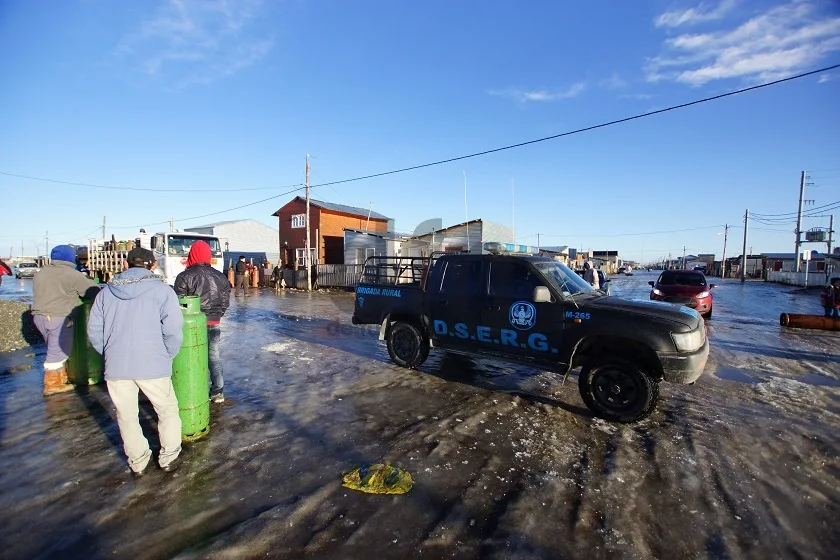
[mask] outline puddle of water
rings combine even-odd
[[[751,384],[756,384],[768,381],[772,379],[778,379],[797,382],[813,386],[826,387],[840,387],[840,380],[817,373],[809,373],[793,377],[784,376],[767,372],[747,372],[738,369],[719,366],[714,374],[717,378],[729,381]]]
[[[765,380],[763,379],[751,376],[740,370],[732,368],[723,367],[719,366],[714,375],[719,378],[724,380],[752,384],[757,384]]]

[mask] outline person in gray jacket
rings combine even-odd
[[[51,250],[51,263],[34,275],[33,284],[34,299],[31,308],[34,324],[44,338],[47,350],[44,366],[44,396],[73,390],[73,385],[69,383],[66,363],[72,350],[74,339],[74,318],[78,310],[81,296],[94,297],[98,291],[98,286],[86,276],[75,269],[76,250],[68,245],[58,245]]]
[[[115,277],[97,296],[91,311],[87,331],[93,348],[104,356],[105,369],[104,373],[109,393],[117,412],[117,421],[130,468],[136,476],[142,476],[151,460],[151,452],[139,422],[138,391],[142,391],[152,404],[158,417],[158,428],[161,447],[157,463],[163,470],[169,472],[175,469],[181,457],[181,423],[178,404],[171,379],[173,359],[179,351],[183,340],[183,317],[175,292],[152,272],[156,265],[153,253],[146,248],[134,248],[128,254],[127,270]]]

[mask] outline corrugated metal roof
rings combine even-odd
[[[782,260],[795,260],[795,253],[762,253],[761,256],[766,258]],[[826,254],[817,252],[815,251],[812,256],[819,259],[825,258]]]
[[[349,228],[343,228],[343,231],[348,231],[357,233],[361,234],[365,234],[381,238],[398,240],[401,239],[409,239],[411,236],[393,232],[378,232]]]
[[[185,230],[190,229],[200,229],[211,228],[223,225],[245,222],[253,222],[257,223],[266,227],[272,227],[252,219],[241,219],[239,220],[233,220],[221,221],[208,224],[195,226],[191,226],[188,228],[184,228]]]
[[[367,217],[370,213],[370,217],[381,220],[390,220],[390,218],[382,214],[362,208],[316,200],[310,198],[310,205],[315,205],[320,207],[323,209],[355,215]],[[296,197],[301,199],[306,200],[302,197]]]

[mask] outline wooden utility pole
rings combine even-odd
[[[49,234],[47,229],[46,233],[45,246],[45,257],[49,258],[50,253],[49,244]]]
[[[312,288],[311,278],[310,261],[311,256],[310,247],[310,176],[309,153],[306,156],[305,181],[305,198],[306,202],[305,231],[306,236],[305,243],[305,254],[304,259],[307,282],[307,291],[310,292]]]
[[[726,278],[726,257],[725,259],[729,225],[725,224],[724,241],[722,259],[722,267],[721,278],[724,279]]]
[[[743,249],[741,268],[741,283],[744,283],[746,278],[747,245],[748,231],[748,220],[749,214],[748,209],[745,211],[744,226]],[[797,261],[798,263],[798,256]]]
[[[106,238],[106,231],[107,217],[103,215],[102,230],[102,239],[105,240]]]
[[[682,261],[682,269],[685,270],[686,268],[686,247],[684,246],[683,256]]]
[[[795,234],[796,238],[795,243],[795,271],[800,273],[800,258],[801,236],[801,232],[802,216],[804,196],[806,173],[807,172],[803,171],[801,173],[800,188],[798,212],[796,230]]]
[[[827,247],[827,254],[831,254],[832,249],[833,237],[833,229],[834,217],[833,213],[830,217],[828,236]]]

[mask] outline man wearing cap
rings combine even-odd
[[[223,387],[223,367],[219,351],[220,322],[230,303],[230,284],[224,274],[211,266],[212,251],[206,241],[198,240],[190,248],[186,269],[177,276],[174,283],[174,289],[178,297],[191,296],[199,296],[201,300],[201,310],[207,317],[208,341],[208,361],[210,377],[210,397],[213,402],[219,404],[224,402]]]
[[[174,291],[152,272],[156,265],[153,253],[146,248],[133,248],[128,254],[125,271],[118,275],[103,288],[95,300],[88,323],[88,334],[91,344],[104,358],[107,387],[117,412],[117,421],[130,468],[137,477],[143,475],[151,460],[151,452],[139,422],[138,391],[142,391],[152,404],[158,417],[158,429],[161,448],[157,462],[164,471],[170,472],[175,469],[181,457],[181,421],[179,415],[179,407],[171,380],[172,362],[183,342],[183,316]]]
[[[93,281],[75,269],[76,250],[68,245],[58,245],[51,250],[51,263],[43,267],[34,277],[33,285],[34,299],[31,307],[35,325],[46,341],[47,351],[44,366],[44,396],[73,390],[73,385],[69,383],[66,362],[72,350],[74,337],[73,319],[80,304],[79,298],[85,296],[94,297],[98,287]]]
[[[245,274],[248,267],[246,263],[245,256],[240,256],[238,261],[235,266],[234,285],[234,296],[238,297],[239,288],[241,287],[243,298],[247,295],[245,291]]]

